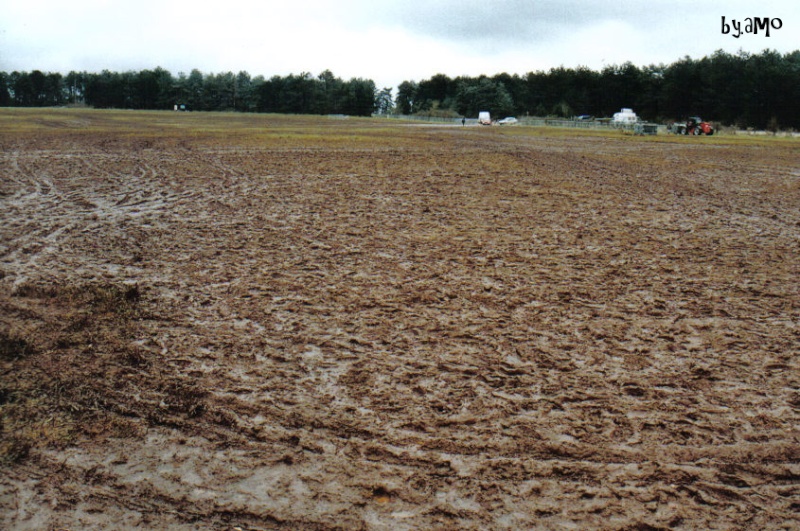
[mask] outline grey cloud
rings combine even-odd
[[[686,0],[663,2],[647,0],[610,1],[604,0],[445,0],[431,3],[415,2],[397,3],[387,12],[401,25],[410,31],[432,37],[467,43],[488,40],[499,42],[531,42],[544,41],[565,31],[572,31],[598,23],[611,20],[621,21],[636,26],[649,25],[660,26],[673,17],[679,16],[696,3]],[[697,11],[696,6],[692,11],[693,16]]]

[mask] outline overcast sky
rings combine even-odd
[[[248,71],[253,77],[308,72],[317,75],[327,68],[340,78],[372,78],[379,87],[395,87],[404,80],[422,80],[440,72],[450,76],[506,73],[519,74],[561,66],[599,68],[630,61],[638,66],[673,62],[687,55],[697,59],[721,49],[734,53],[741,50],[757,53],[769,48],[783,53],[800,49],[800,0],[258,0],[0,0],[0,71],[30,71],[36,69],[47,72],[139,70],[161,66],[176,75],[196,68],[205,73]],[[755,16],[781,19],[782,29],[771,29],[769,39],[763,34],[722,35],[722,18],[741,20]]]

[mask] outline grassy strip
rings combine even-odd
[[[334,120],[325,116],[307,115],[285,115],[214,112],[200,113],[177,113],[173,111],[141,111],[52,108],[2,108],[0,112],[0,138],[31,134],[78,135],[116,134],[128,138],[162,140],[173,140],[177,137],[217,141],[235,136],[238,144],[246,146],[319,146],[330,147],[367,145],[390,146],[404,136],[410,123],[380,118],[350,118],[346,120]],[[559,138],[624,138],[633,142],[656,142],[748,146],[798,145],[798,139],[791,137],[719,134],[711,137],[689,137],[674,135],[636,136],[615,130],[604,130],[524,126],[481,128],[444,125],[439,128],[450,128],[472,134]]]

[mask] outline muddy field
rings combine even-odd
[[[637,137],[527,128],[423,127],[394,122],[211,114],[2,110],[0,119],[0,529],[366,529],[370,530],[601,529],[797,529],[800,525],[800,142],[771,139]]]

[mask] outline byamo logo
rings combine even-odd
[[[784,24],[780,18],[760,17],[749,17],[741,21],[731,18],[730,23],[726,22],[726,17],[722,15],[722,34],[726,35],[730,33],[733,37],[738,38],[743,34],[747,34],[758,35],[760,30],[766,37],[770,37],[770,30],[780,30]]]

